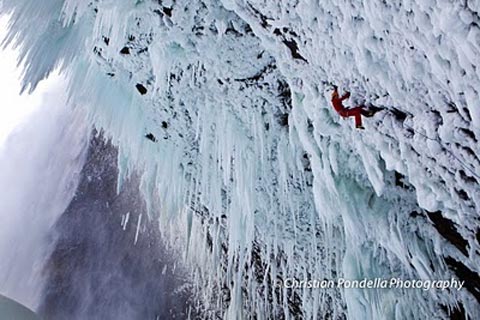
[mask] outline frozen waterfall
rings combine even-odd
[[[114,182],[117,195],[134,185],[141,193],[142,212],[128,217],[135,244],[142,239],[142,228],[156,226],[163,239],[157,245],[172,249],[188,277],[190,285],[199,319],[419,319],[480,318],[480,238],[478,217],[480,204],[480,98],[480,1],[451,2],[446,0],[400,1],[359,1],[157,0],[43,0],[0,0],[0,12],[11,15],[9,34],[4,43],[18,47],[24,66],[23,89],[30,91],[57,67],[66,76],[68,101],[86,112],[86,122],[96,128],[116,148]],[[351,122],[340,118],[330,106],[331,85],[353,92],[348,106],[367,103],[385,109],[365,122],[365,131],[356,131]],[[403,285],[365,289],[338,286],[339,281],[396,279]],[[333,288],[290,287],[292,281],[335,281]],[[410,282],[450,283],[451,287],[411,288]],[[79,318],[99,316],[105,309],[79,308]],[[133,311],[133,319],[153,310],[150,303]],[[151,251],[136,248],[149,257],[156,257]],[[154,282],[159,268],[149,269]],[[107,254],[98,264],[108,267]],[[93,169],[92,179],[102,175]]]

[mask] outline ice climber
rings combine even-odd
[[[347,108],[343,105],[343,101],[350,97],[350,92],[347,91],[344,95],[340,97],[337,86],[334,86],[334,88],[331,101],[334,108],[340,116],[344,118],[351,117],[355,117],[355,125],[357,129],[364,129],[362,122],[362,115],[366,117],[371,117],[377,112],[381,110],[380,108],[370,108],[370,109],[363,105],[358,106],[353,108]]]

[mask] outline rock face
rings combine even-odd
[[[124,184],[120,193],[116,193],[118,172],[117,165],[117,150],[101,136],[92,138],[78,189],[71,203],[54,227],[55,241],[55,248],[45,268],[47,278],[43,302],[39,313],[46,319],[186,319],[189,313],[194,317],[193,305],[189,303],[190,290],[186,277],[185,272],[161,239],[160,231],[153,227],[145,213],[145,205],[138,191],[138,181],[133,178]]]
[[[478,1],[455,3],[444,1],[358,3],[354,1],[230,1],[94,1],[52,0],[40,3],[32,0],[1,0],[2,9],[12,13],[11,40],[20,43],[26,62],[25,84],[33,86],[59,64],[69,72],[72,101],[86,106],[93,124],[103,129],[119,148],[119,185],[134,168],[142,172],[140,186],[149,214],[165,222],[160,227],[184,249],[209,318],[336,319],[368,319],[447,318],[466,314],[472,318],[479,318],[479,239],[480,171],[478,139],[480,135],[479,87],[480,43]],[[334,279],[343,278],[463,279],[469,284],[462,290],[415,290],[411,289],[371,290],[292,290],[275,286],[286,278],[309,279]],[[355,131],[351,122],[339,118],[328,103],[332,83],[352,92],[349,104],[367,103],[386,109],[365,122],[365,132]],[[146,133],[154,135],[156,142],[145,138]],[[155,201],[161,206],[153,211]]]

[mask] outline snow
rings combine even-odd
[[[477,141],[480,134],[479,75],[477,67],[480,63],[480,32],[476,2],[431,1],[353,2],[206,0],[201,2],[103,1],[49,0],[41,4],[32,0],[1,0],[1,10],[13,14],[9,41],[19,46],[25,63],[24,86],[32,88],[56,67],[61,66],[68,77],[70,101],[84,103],[90,123],[104,130],[119,148],[120,189],[125,178],[136,169],[143,172],[141,186],[147,205],[148,217],[160,219],[160,226],[178,246],[185,248],[206,310],[217,310],[219,317],[295,317],[291,301],[298,299],[305,319],[346,316],[365,319],[448,318],[441,305],[451,309],[460,304],[472,318],[480,317],[477,303],[467,291],[453,292],[402,290],[383,291],[337,290],[274,293],[273,285],[278,277],[322,278],[380,276],[385,277],[451,278],[454,274],[443,259],[450,256],[478,273],[480,244],[475,240],[479,202],[480,152]],[[349,105],[364,102],[388,108],[365,122],[365,132],[356,131],[350,120],[341,119],[330,107],[330,83],[352,92]],[[468,258],[438,233],[425,215],[415,218],[412,212],[438,211],[453,223],[459,234],[469,244]],[[157,144],[144,137],[149,131],[158,138]],[[229,289],[229,298],[217,293],[219,287]],[[142,95],[135,87],[140,83],[148,91]],[[162,210],[153,213],[153,203],[158,203]],[[130,54],[119,54],[126,45]],[[266,275],[257,281],[258,272]]]

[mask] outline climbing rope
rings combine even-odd
[[[438,138],[432,138],[425,134],[421,132],[417,131],[412,127],[402,122],[402,126],[411,130],[412,131],[416,134],[420,135],[427,139],[432,141],[436,141],[441,146],[442,150],[446,151],[448,153],[454,158],[467,170],[473,175],[480,180],[480,175],[477,174],[474,169],[462,161],[453,151],[446,147],[442,141]],[[385,110],[390,113],[394,116],[396,116],[394,112],[391,109],[387,108]]]

